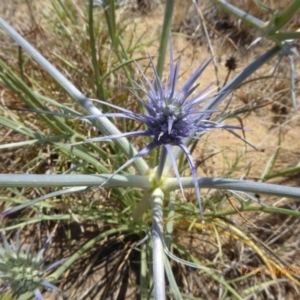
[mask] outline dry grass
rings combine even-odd
[[[191,256],[219,271],[218,275],[246,299],[296,299],[300,294],[300,276],[290,271],[284,273],[288,268],[300,270],[299,219],[295,217],[247,211],[234,202],[234,209],[224,194],[211,192],[205,207],[213,211],[214,206],[222,207],[223,211],[241,210],[241,214],[230,215],[190,228],[191,222],[178,221],[174,234],[174,254],[185,257],[182,249],[190,252]],[[32,1],[29,6],[23,2],[15,1],[0,4],[0,14],[17,29],[80,89],[86,94],[97,94],[92,76],[93,72],[89,54],[85,52],[89,43],[83,11],[86,1],[77,0],[72,11],[75,22],[71,25],[68,20],[61,22],[53,12],[51,6],[39,6],[39,1]],[[69,299],[136,299],[140,297],[138,277],[140,271],[139,252],[131,247],[142,237],[135,234],[115,234],[103,240],[83,256],[63,277],[60,286]],[[293,166],[299,158],[296,148],[288,149],[290,141],[298,137],[299,121],[290,123],[293,117],[289,92],[289,75],[287,61],[283,61],[275,75],[266,79],[258,78],[272,73],[274,61],[234,93],[233,108],[266,106],[249,114],[244,121],[253,131],[260,127],[254,126],[262,120],[266,123],[264,130],[273,130],[275,136],[279,126],[285,140],[280,146],[291,152],[280,152],[273,171],[288,167],[294,154]],[[56,232],[49,259],[58,259],[72,254],[88,241],[108,228],[115,228],[115,224],[101,222],[94,215],[92,220],[82,224],[73,219],[66,221],[45,221],[38,225],[32,225],[23,231],[25,241],[34,235],[39,239],[54,228]],[[212,44],[220,49],[219,64],[222,79],[226,78],[225,56],[237,55],[239,69],[252,59],[252,55],[241,56],[245,51],[245,45],[252,41],[256,33],[245,26],[238,26],[237,22],[206,1],[202,8],[204,17],[212,27],[210,38],[216,37]],[[56,173],[62,172],[71,161],[61,160],[59,154],[48,145],[29,147],[24,149],[0,150],[2,161],[0,172],[7,173],[29,172],[42,174],[47,172]],[[232,157],[238,160],[236,151],[228,159],[224,149],[233,142],[224,138],[215,142],[211,140],[195,150],[195,157],[199,162],[200,173],[219,175],[224,172],[241,174],[243,168],[235,166]],[[182,292],[206,299],[216,299],[223,287],[212,280],[208,275],[174,263],[174,271]],[[71,105],[70,101],[45,72],[34,62],[25,55],[24,81],[34,89],[46,96],[53,97]],[[84,196],[80,194],[57,200],[57,210],[68,213],[90,213],[84,210],[89,204],[88,199],[94,199],[92,206],[101,208],[114,205],[117,211],[121,211],[117,201],[107,192],[92,192]],[[104,85],[110,99],[114,103],[137,108],[128,92],[119,88],[127,84],[124,74],[121,70],[116,76],[109,76]],[[203,44],[201,51],[206,51],[206,41],[199,25],[199,15],[188,14],[184,20],[177,7],[176,27],[179,31],[192,36]],[[98,35],[100,71],[104,74],[116,63],[106,31],[99,22]],[[0,31],[1,45],[0,57],[18,72],[17,48],[4,33]],[[1,102],[8,106],[22,106],[21,100],[2,85],[1,90]],[[269,17],[249,1],[231,1],[248,12],[262,19]],[[274,147],[266,149],[265,159],[253,164],[249,177],[256,178],[260,176],[261,167],[274,151]],[[0,126],[0,132],[3,143],[22,140],[23,136]],[[34,114],[27,114],[26,118],[46,134],[51,134]],[[281,199],[280,207],[299,211],[299,204]],[[251,156],[253,160],[261,153],[246,152],[239,162],[244,166]],[[284,177],[275,181],[287,181],[289,185],[299,185],[299,178]],[[30,198],[38,197],[40,190],[19,191]],[[238,52],[221,38],[225,35],[233,41]],[[278,200],[257,195],[263,201],[273,204]],[[272,7],[278,8],[284,1],[268,1]],[[282,269],[278,274],[268,273],[268,264],[277,270]],[[255,49],[254,56],[262,52],[267,43]],[[7,219],[5,225],[12,225],[17,214]],[[293,134],[286,132],[285,124],[292,124]],[[299,18],[291,23],[291,28],[299,28]],[[261,285],[260,289],[251,293],[251,287]],[[78,73],[76,68],[91,77],[85,77]],[[231,169],[223,166],[230,159]],[[12,192],[2,190],[8,196],[13,196]],[[58,300],[62,296],[48,295]],[[37,157],[41,158],[38,164],[33,160]],[[88,129],[83,127],[80,131],[84,132]],[[101,12],[97,12],[98,17],[102,17]],[[196,26],[200,31],[195,34]],[[108,145],[106,151],[112,151]],[[179,215],[181,208],[178,202]],[[137,1],[142,5],[145,1]],[[263,284],[270,281],[270,285]]]

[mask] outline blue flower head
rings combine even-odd
[[[109,113],[91,116],[87,118],[104,117],[122,117],[131,119],[142,123],[146,125],[146,129],[114,135],[90,139],[84,142],[102,141],[124,137],[145,136],[152,137],[152,141],[111,175],[109,179],[129,165],[138,158],[148,154],[153,149],[157,147],[162,147],[161,161],[165,161],[164,155],[168,154],[171,159],[175,174],[178,180],[181,191],[182,187],[178,170],[171,146],[177,146],[183,151],[187,158],[191,169],[201,216],[202,214],[201,201],[196,169],[192,156],[187,146],[184,141],[186,138],[199,139],[200,135],[209,130],[214,128],[237,129],[242,129],[239,127],[217,124],[208,120],[213,111],[209,110],[202,110],[196,109],[199,105],[208,99],[210,85],[199,92],[194,94],[195,90],[200,85],[194,84],[210,62],[210,60],[204,60],[188,80],[183,85],[181,89],[177,90],[177,83],[179,75],[180,58],[176,65],[174,62],[172,45],[170,41],[170,71],[169,78],[165,86],[157,73],[151,56],[150,59],[155,78],[153,84],[143,73],[140,67],[137,65],[145,81],[147,89],[135,82],[138,89],[144,92],[146,96],[144,100],[133,90],[134,94],[138,100],[145,108],[145,113],[138,114],[126,109],[103,101],[97,100],[101,104],[109,106],[118,110],[118,113]],[[159,169],[163,170],[163,166]]]

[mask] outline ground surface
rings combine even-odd
[[[257,181],[260,178],[271,156],[278,155],[272,173],[296,166],[300,160],[300,143],[299,134],[300,126],[299,113],[293,110],[290,94],[290,76],[288,59],[284,58],[273,76],[273,70],[278,61],[278,56],[251,77],[255,79],[232,93],[230,110],[261,105],[261,107],[241,116],[240,120],[230,120],[225,122],[233,125],[241,125],[249,130],[245,132],[245,137],[257,150],[247,146],[233,135],[220,130],[211,131],[199,143],[193,153],[194,158],[199,164],[198,172],[200,176],[217,176],[238,178],[242,177]],[[138,255],[132,252],[130,241],[121,236],[118,240],[105,242],[102,246],[107,248],[101,252],[101,259],[96,249],[83,258],[72,272],[65,274],[61,286],[70,299],[97,299],[100,295],[104,299],[137,299],[138,293],[135,288],[138,269],[137,265]],[[238,214],[230,219],[231,224],[235,225],[253,239],[262,241],[261,245],[268,245],[264,250],[266,254],[284,261],[284,268],[291,267],[300,269],[300,259],[299,220],[295,218],[252,212],[242,214],[258,227],[255,227]],[[0,14],[40,50],[50,56],[51,50],[51,40],[41,13],[47,13],[47,6],[37,6],[34,0],[30,11],[25,2],[12,1],[0,4]],[[176,58],[182,57],[180,76],[178,87],[182,85],[204,58],[211,57],[206,38],[203,33],[193,40],[185,38],[186,32],[192,34],[193,27],[181,16],[184,9],[178,5],[173,24],[173,45]],[[236,57],[237,67],[230,75],[230,80],[251,61],[264,52],[269,43],[264,41],[247,50],[247,47],[252,40],[243,36],[233,39],[233,44],[222,37],[229,33],[218,27],[211,38],[221,87],[228,72],[224,64],[229,57]],[[249,289],[254,283],[267,281],[265,277],[255,273],[263,264],[251,247],[231,238],[223,237],[221,242],[223,257],[220,269],[226,273],[225,277],[229,280],[238,274],[238,267],[247,268],[254,272],[253,276],[237,285],[237,290]],[[138,11],[126,10],[121,12],[119,17],[132,18],[133,27],[127,27],[128,33],[134,28],[137,38],[144,33],[143,41],[144,45],[136,55],[148,54],[156,56],[159,42],[158,37],[161,29],[163,17],[163,8],[159,6],[145,15]],[[218,293],[218,286],[205,276],[200,277],[197,272],[182,266],[176,266],[179,281],[183,291],[192,292],[195,297],[214,299]],[[196,255],[199,260],[215,260],[218,255],[217,247],[213,245],[208,232],[186,232],[178,228],[176,240]],[[298,282],[298,286],[282,275],[280,281],[269,289],[262,288],[257,294],[257,299],[295,299],[299,297],[299,276],[295,277]],[[71,228],[76,238],[67,242],[63,241],[59,246],[63,253],[71,252],[91,237],[104,224],[85,227],[85,234],[79,233],[80,227],[75,224]],[[104,285],[99,292],[96,286],[112,272],[117,272],[124,259],[130,257],[131,261],[129,268],[115,280],[121,282],[113,295]],[[16,149],[10,152],[2,151],[1,156],[5,162],[1,168],[1,172],[20,172],[21,167],[16,161],[23,149]],[[260,196],[260,200],[272,205],[291,208],[299,211],[299,204],[289,199]],[[1,57],[14,63],[10,50],[13,42],[1,32]],[[200,88],[217,81],[214,66],[212,62],[200,79]],[[292,176],[278,177],[268,182],[283,183],[289,186],[300,186],[299,172]],[[21,136],[1,127],[0,131],[3,139],[17,141]],[[213,27],[214,14],[210,17],[208,12],[206,17]],[[296,86],[298,95],[300,95],[299,83],[297,79]],[[77,1],[78,5],[84,5],[86,1]],[[231,207],[227,202],[223,209]],[[30,227],[27,232],[34,231],[34,227]],[[246,299],[256,299],[253,295]],[[114,286],[110,281],[108,287]],[[298,70],[299,62],[295,62]],[[296,77],[300,78],[299,70]],[[267,76],[271,78],[258,79]],[[242,270],[239,275],[244,275]],[[93,290],[88,292],[93,285]]]

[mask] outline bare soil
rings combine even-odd
[[[290,75],[288,58],[284,57],[277,70],[273,73],[279,57],[276,57],[250,77],[252,81],[235,90],[227,101],[231,101],[229,109],[233,111],[242,107],[257,108],[235,120],[231,119],[225,123],[242,126],[248,130],[244,132],[247,141],[258,149],[253,148],[229,133],[222,130],[213,130],[204,136],[193,153],[194,159],[199,163],[198,172],[200,176],[232,177],[259,180],[271,157],[278,153],[273,173],[298,165],[300,160],[300,141],[299,137],[300,125],[300,112],[293,109],[290,94]],[[71,299],[139,299],[139,293],[136,288],[139,269],[139,255],[130,247],[138,238],[120,236],[118,240],[107,240],[84,256],[72,270],[65,275],[60,286]],[[228,218],[230,223],[241,229],[248,236],[259,244],[266,255],[277,261],[284,261],[282,265],[300,269],[300,260],[299,219],[271,214],[252,212]],[[252,39],[244,35],[255,36],[255,31],[245,28],[240,33],[236,23],[232,22],[231,35],[219,25],[214,24],[215,17],[221,13],[210,8],[206,9],[206,1],[202,11],[207,21],[215,30],[209,37],[213,47],[216,64],[211,63],[199,80],[200,88],[217,81],[216,68],[218,75],[219,87],[223,85],[228,72],[225,65],[228,58],[232,57],[236,58],[237,68],[231,72],[229,80],[267,49],[271,44],[263,40],[249,49],[247,48]],[[216,245],[215,239],[211,237],[211,231],[189,231],[178,228],[174,237],[182,246],[189,250],[201,261],[213,261],[223,254],[222,264],[218,267],[227,281],[243,274],[239,268],[247,268],[253,271],[258,270],[263,264],[259,255],[248,245],[227,236],[221,238],[221,251]],[[186,38],[187,34],[193,35],[193,23],[186,18],[190,10],[177,3],[173,25],[173,46],[176,59],[181,57],[179,88],[205,57],[212,57],[207,38],[202,30],[194,39]],[[7,3],[0,2],[0,15],[37,47],[43,49],[50,47],[47,30],[41,12],[47,13],[47,8],[38,1],[32,1],[28,10],[28,4],[18,0]],[[137,55],[150,55],[155,58],[158,52],[159,36],[163,18],[163,8],[159,6],[147,14],[127,9],[120,12],[120,19],[126,15],[135,24],[137,37],[144,34],[143,46]],[[219,286],[206,276],[196,271],[174,263],[174,269],[182,291],[203,299],[217,299]],[[79,225],[73,224],[71,237],[77,237],[68,242],[63,229],[56,231],[61,240],[53,246],[54,256],[70,254],[99,232],[99,226],[86,225],[84,234],[80,230]],[[257,295],[246,299],[299,299],[300,275],[294,275],[295,283],[283,276],[270,289],[262,288]],[[257,195],[261,201],[271,205],[299,210],[299,203],[289,199]],[[5,158],[5,166],[1,167],[1,172],[18,172],[16,160],[23,150],[17,149],[10,152],[0,152]],[[238,290],[246,289],[259,282],[264,282],[271,279],[255,274],[233,286]],[[15,62],[10,53],[12,41],[1,32],[1,57]],[[300,186],[299,174],[271,179],[269,182],[280,183],[290,186]],[[8,135],[13,142],[23,138],[2,127],[0,131],[2,136]],[[295,60],[297,73],[296,88],[299,96],[299,61]],[[224,210],[231,208],[231,204],[227,201],[224,205]],[[28,229],[28,236],[36,229],[32,227]],[[290,28],[300,25],[295,20]],[[48,299],[62,297],[52,294]],[[85,5],[86,1],[77,1],[79,5]],[[247,219],[256,224],[255,228]],[[168,73],[168,63],[164,74]],[[206,191],[212,195],[216,191]],[[247,1],[243,1],[243,5],[247,5]],[[230,39],[224,39],[227,34]],[[273,6],[278,2],[272,1]],[[126,261],[125,268],[122,261]],[[113,293],[111,287],[116,288]],[[110,275],[119,274],[115,277]]]

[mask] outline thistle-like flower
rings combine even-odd
[[[35,296],[38,300],[44,300],[39,288],[45,288],[51,290],[57,290],[57,287],[45,280],[45,277],[50,270],[56,267],[64,261],[61,260],[52,264],[47,267],[44,266],[45,260],[43,257],[45,251],[51,240],[52,236],[51,233],[40,251],[35,255],[31,251],[31,245],[23,250],[22,244],[20,242],[20,232],[17,232],[15,242],[8,243],[6,236],[2,233],[2,245],[0,245],[0,279],[1,283],[0,292],[10,288],[13,296],[16,297],[20,296],[27,292],[33,292]]]
[[[170,73],[169,78],[165,86],[159,77],[151,57],[150,58],[151,63],[155,77],[154,84],[152,84],[138,67],[149,89],[146,89],[136,83],[138,89],[142,90],[146,94],[146,99],[142,99],[134,90],[133,92],[140,103],[144,106],[146,113],[138,114],[126,109],[103,101],[97,100],[101,104],[106,105],[118,110],[120,112],[114,113],[107,113],[99,115],[94,115],[86,118],[107,117],[122,117],[131,119],[145,124],[147,128],[145,130],[141,130],[114,135],[89,139],[84,142],[92,142],[109,140],[124,137],[146,136],[154,138],[149,144],[112,174],[110,178],[132,163],[138,158],[146,155],[153,149],[161,146],[162,148],[160,163],[158,167],[158,179],[160,180],[163,171],[163,167],[167,153],[170,157],[181,191],[182,187],[178,170],[171,146],[176,146],[180,148],[186,156],[191,169],[201,216],[202,216],[201,200],[195,164],[191,154],[187,146],[184,142],[184,138],[198,139],[204,132],[214,128],[237,129],[241,129],[240,127],[217,124],[208,120],[213,111],[205,110],[198,110],[197,106],[204,102],[208,98],[210,85],[194,96],[193,94],[197,87],[196,81],[210,62],[210,60],[204,60],[189,79],[184,84],[180,90],[175,89],[179,76],[180,58],[176,65],[174,63],[172,46],[170,41]]]

